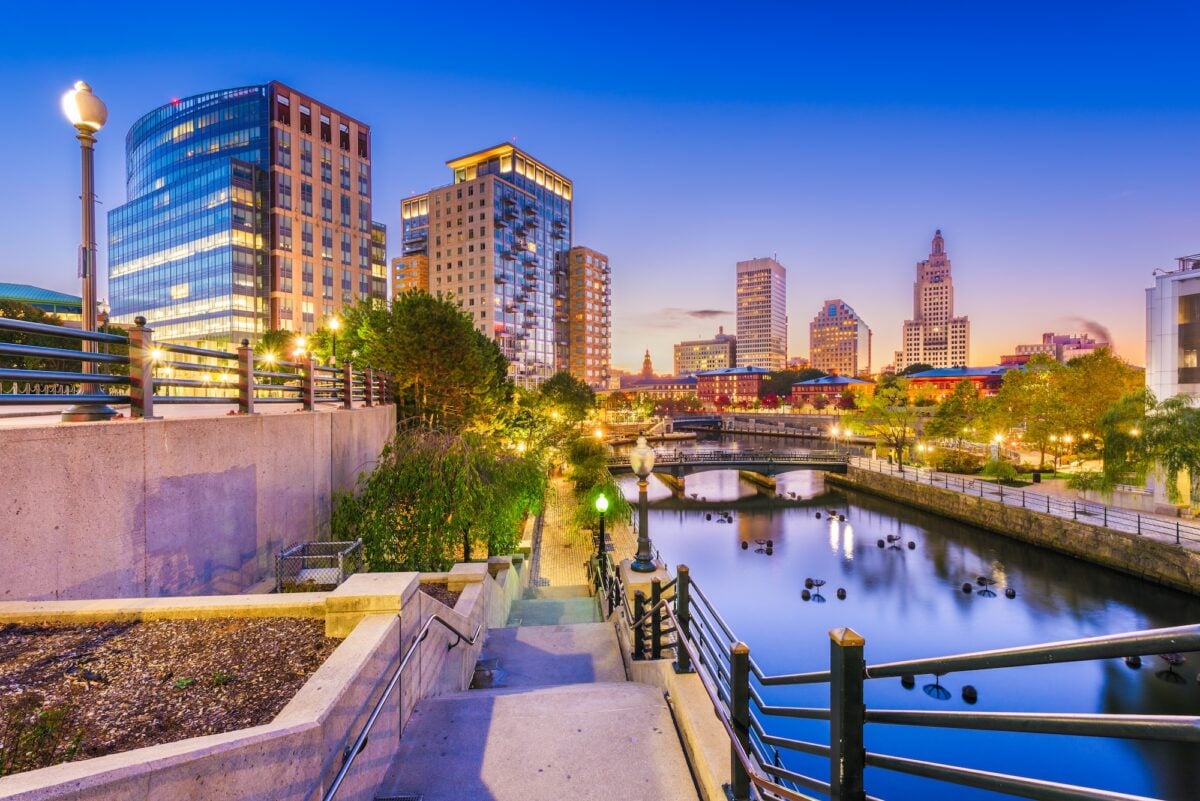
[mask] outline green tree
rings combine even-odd
[[[62,322],[57,316],[47,313],[27,303],[16,301],[0,301],[0,316],[14,320],[43,324],[61,326]],[[78,370],[79,363],[55,358],[0,355],[0,367],[11,369],[52,370]],[[0,331],[0,342],[8,344],[55,348],[72,348],[79,344],[67,339],[32,333],[6,331]],[[0,391],[7,391],[11,389],[12,383],[0,382]]]
[[[1061,433],[1072,433],[1079,449],[1092,456],[1103,451],[1103,443],[1098,431],[1101,419],[1111,407],[1124,397],[1141,389],[1144,384],[1144,372],[1133,367],[1105,347],[1084,356],[1071,360],[1058,376],[1059,390],[1065,403]]]
[[[541,388],[541,395],[544,401],[550,408],[555,409],[569,421],[578,422],[584,420],[595,408],[595,392],[584,382],[567,372],[558,372],[544,383]]]
[[[1011,370],[1006,373],[995,401],[995,423],[1004,428],[1022,427],[1025,446],[1035,448],[1039,453],[1039,468],[1044,468],[1047,449],[1052,437],[1056,438],[1065,433],[1069,415],[1068,402],[1063,390],[1063,379],[1064,366],[1044,354],[1035,354],[1022,369]]]
[[[269,329],[258,336],[254,344],[254,352],[256,356],[265,356],[270,354],[275,358],[286,361],[292,360],[296,342],[299,335],[295,332],[282,329]]]
[[[1109,493],[1118,484],[1144,481],[1153,462],[1146,448],[1147,440],[1145,436],[1147,411],[1156,405],[1153,395],[1143,387],[1125,395],[1109,406],[1099,418],[1097,427],[1101,450],[1102,464],[1100,489]]]
[[[358,363],[385,370],[392,378],[399,419],[417,419],[429,429],[456,431],[487,428],[496,424],[495,410],[510,403],[514,387],[508,376],[508,362],[494,342],[474,328],[473,321],[452,302],[415,291],[401,294],[387,310],[366,302],[343,310],[339,352],[359,352]]]
[[[805,368],[797,370],[792,369],[776,371],[767,376],[760,385],[760,397],[772,394],[782,398],[790,397],[793,384],[825,376],[826,372],[813,368]]]
[[[915,363],[909,365],[896,373],[897,376],[902,377],[909,376],[918,373],[934,369],[933,365],[922,363]]]
[[[956,384],[952,392],[938,406],[933,415],[924,427],[924,432],[927,436],[954,441],[957,448],[961,446],[968,429],[972,427],[980,413],[980,401],[978,389],[972,382],[964,380]]]
[[[1189,487],[1187,501],[1193,506],[1200,506],[1200,409],[1193,405],[1192,399],[1185,395],[1178,395],[1154,404],[1152,413],[1146,415],[1144,436],[1145,442],[1145,452],[1164,475],[1168,499],[1173,503],[1178,504],[1185,500],[1179,486],[1181,478],[1186,476]]]
[[[856,429],[874,436],[886,446],[902,465],[905,450],[913,440],[919,415],[918,408],[909,402],[908,381],[902,378],[893,386],[877,387],[873,395],[862,400],[858,412],[849,418],[850,424]]]

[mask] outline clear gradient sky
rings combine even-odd
[[[307,3],[223,5],[149,2],[24,4],[7,7],[0,37],[0,180],[0,279],[76,292],[78,150],[57,102],[74,80],[87,79],[111,110],[97,153],[102,274],[106,260],[103,210],[124,202],[123,136],[133,120],[174,97],[279,79],[371,124],[374,138],[375,217],[389,225],[396,256],[401,198],[450,180],[444,160],[509,139],[575,180],[575,242],[609,253],[614,272],[614,367],[637,368],[647,347],[659,372],[671,370],[671,344],[733,328],[735,261],[775,253],[788,270],[789,355],[807,355],[807,325],[825,298],[841,297],[873,328],[875,366],[890,362],[911,305],[914,266],[941,227],[954,267],[957,312],[972,318],[972,363],[987,364],[1045,331],[1074,332],[1090,319],[1112,330],[1118,352],[1140,365],[1144,360],[1144,294],[1152,270],[1200,249],[1200,60],[1194,43],[1200,12],[1196,3],[1122,4],[1067,3],[939,4],[694,3],[656,9],[647,3],[557,3]]]

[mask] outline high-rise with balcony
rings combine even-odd
[[[574,246],[564,255],[566,266],[567,315],[565,332],[560,332],[560,339],[564,336],[567,343],[566,369],[573,376],[594,388],[607,388],[610,376],[611,355],[610,328],[611,274],[608,256],[586,247]]]
[[[954,292],[951,274],[951,262],[946,252],[942,232],[937,230],[933,238],[929,258],[917,263],[914,287],[913,318],[904,322],[902,333],[902,349],[895,354],[894,370],[900,371],[914,364],[928,364],[935,368],[963,367],[967,365],[969,357],[969,321],[967,317],[955,317],[954,312]]]
[[[810,341],[810,365],[814,368],[844,376],[855,377],[865,377],[871,375],[871,330],[850,306],[840,299],[825,300],[820,311],[809,325]]]
[[[276,81],[260,85],[217,91],[172,101],[135,121],[126,138],[127,203],[109,212],[109,280],[113,319],[128,324],[137,315],[146,316],[159,340],[225,343],[254,338],[269,328],[311,332],[342,306],[365,299],[386,299],[386,228],[372,222],[371,135],[368,125]]]
[[[401,209],[403,226],[401,258],[423,255],[428,259],[429,293],[453,299],[470,316],[477,330],[492,337],[508,360],[510,376],[521,386],[536,386],[568,366],[568,329],[567,258],[572,236],[572,181],[509,143],[447,161],[454,181],[450,184],[404,200]]]
[[[737,343],[736,358],[738,367],[760,367],[769,370],[784,370],[787,357],[786,270],[775,258],[756,258],[736,263],[736,333]]]

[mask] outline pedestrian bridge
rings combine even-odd
[[[654,474],[681,479],[690,474],[721,470],[736,470],[772,478],[781,474],[798,470],[814,470],[845,473],[849,456],[835,451],[819,450],[708,449],[657,449],[655,453]],[[630,456],[626,454],[611,457],[608,462],[609,471],[615,475],[632,473]]]

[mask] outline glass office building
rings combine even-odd
[[[145,316],[160,340],[230,343],[258,334],[264,306],[267,259],[267,177],[269,173],[268,87],[259,86],[208,93],[173,102],[146,115],[134,124],[126,138],[128,202],[109,213],[109,289],[114,320],[128,325],[136,315]]]
[[[114,320],[127,324],[144,315],[160,340],[231,345],[272,328],[311,332],[344,305],[386,293],[386,229],[371,221],[370,133],[368,126],[275,81],[263,85],[218,91],[173,101],[145,115],[132,126],[126,138],[127,203],[109,213],[109,286]]]

